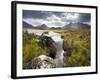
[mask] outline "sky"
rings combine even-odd
[[[34,26],[38,26],[44,24],[45,24],[49,27],[62,27],[70,23],[80,23],[89,24],[90,26],[91,18],[91,14],[87,13],[83,13],[69,12],[59,12],[45,11],[41,11],[27,10],[23,10],[23,21],[24,21]]]

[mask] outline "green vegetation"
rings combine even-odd
[[[65,57],[65,61],[64,65],[67,67],[80,66],[89,66],[90,64],[90,30],[88,29],[82,29],[84,30],[80,29],[78,30],[69,30],[65,32],[62,32],[62,35],[65,41],[70,47],[71,48],[70,51],[67,52],[70,52],[70,56],[68,57],[69,56]]]
[[[43,54],[47,55],[48,51],[49,50],[45,47],[43,47],[39,46],[39,41],[37,41],[41,38],[40,37],[33,34],[29,34],[26,32],[24,33],[23,34],[23,64],[25,64],[29,62],[29,61],[35,57],[39,56],[39,55]]]
[[[69,50],[68,48],[67,54],[71,54],[66,56],[64,56],[64,66],[67,67],[83,66],[89,66],[90,64],[90,59],[91,61],[90,56],[91,55],[90,52],[90,29],[76,29],[72,30],[62,30],[58,32],[63,36],[61,37],[65,40],[63,41],[66,42],[70,48]],[[40,45],[39,40],[42,38],[39,36],[35,36],[37,35],[26,33],[28,32],[23,32],[23,64],[25,64],[29,62],[29,61],[35,57],[40,55],[42,54],[49,55],[48,49],[45,45],[44,47]]]

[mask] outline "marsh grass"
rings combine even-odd
[[[69,67],[84,66],[89,66],[90,64],[90,54],[91,56],[90,51],[90,30],[89,29],[85,29],[81,30],[83,29],[79,29],[77,30],[71,30],[64,32],[62,32],[62,35],[66,43],[69,43],[67,44],[71,47],[71,51],[70,54],[72,54],[68,57],[65,57],[65,61],[64,65],[65,67]]]
[[[90,50],[90,38],[91,34],[90,33],[90,29],[77,29],[73,30],[54,30],[54,32],[56,32],[60,33],[65,42],[69,45],[67,46],[70,46],[70,51],[66,51],[69,52],[70,55],[68,56],[64,56],[64,67],[69,67],[84,66],[89,66],[90,64],[91,57],[90,59],[91,54],[89,53],[91,53]],[[27,32],[23,32],[23,64],[25,64],[29,62],[29,61],[35,57],[36,57],[42,54],[49,55],[48,50],[49,50],[48,48],[44,46],[43,48],[43,46],[41,47],[39,43],[39,41],[41,37],[39,36],[33,35],[35,34],[30,34]]]

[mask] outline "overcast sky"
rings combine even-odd
[[[91,15],[88,13],[82,13],[68,12],[58,12],[44,11],[35,11],[31,10],[33,11],[27,10],[23,10],[23,21],[24,21],[34,26],[39,26],[37,25],[45,24],[49,27],[62,27],[70,23],[70,22],[75,23],[79,22],[80,23],[90,24]]]

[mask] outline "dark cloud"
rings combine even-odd
[[[49,26],[58,27],[56,26],[60,27],[58,26],[63,26],[69,23],[70,22],[77,22],[90,24],[91,14],[87,13],[83,13],[69,12],[60,12],[46,11],[39,11],[27,10],[23,10],[23,20],[33,25],[36,25],[45,24]]]
[[[90,22],[91,20],[90,21],[91,17],[91,14],[87,13],[80,13],[79,17],[79,21],[82,22]]]
[[[33,11],[27,10],[23,10],[23,18],[29,18],[40,19],[44,19],[49,15],[47,13],[49,12],[46,13],[42,11]]]

